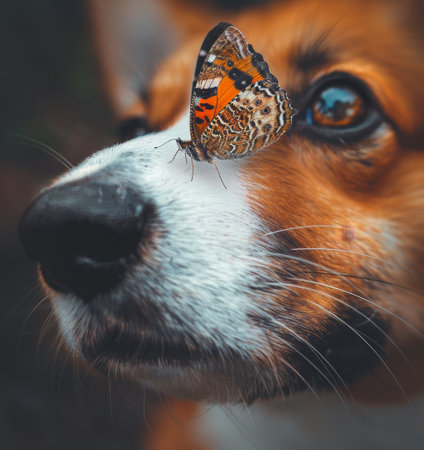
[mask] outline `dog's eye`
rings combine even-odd
[[[313,139],[317,139],[340,145],[344,145],[350,142],[358,141],[367,137],[383,122],[383,115],[373,94],[366,84],[357,78],[347,73],[333,73],[320,79],[311,86],[304,100],[300,102],[301,109],[299,118],[296,124],[298,130],[308,135]]]
[[[339,86],[328,86],[321,90],[315,97],[307,110],[307,123],[319,126],[336,127],[347,127],[359,123],[364,117],[366,113],[366,106],[364,101],[358,93],[346,86],[341,85]]]

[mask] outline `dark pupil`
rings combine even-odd
[[[321,91],[307,112],[307,119],[308,123],[317,125],[338,127],[351,126],[359,122],[363,117],[365,113],[364,103],[358,94],[350,88],[343,86],[329,87]]]

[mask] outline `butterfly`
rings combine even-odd
[[[277,79],[270,71],[261,54],[257,53],[237,28],[228,23],[221,22],[208,33],[201,47],[197,60],[192,88],[190,111],[190,141],[177,140],[179,150],[185,151],[192,159],[199,161],[208,161],[216,166],[212,158],[229,159],[247,157],[275,142],[291,126],[293,111],[285,90],[280,87]]]

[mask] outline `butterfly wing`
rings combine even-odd
[[[222,22],[212,29],[206,37],[200,50],[195,72],[195,78],[193,83],[190,116],[190,128],[192,141],[197,144],[204,131],[221,110],[232,101],[234,97],[251,85],[261,80],[269,79],[278,83],[276,79],[270,72],[268,66],[261,55],[255,51],[247,42],[242,33],[236,28],[230,24]]]
[[[200,137],[199,146],[206,149],[215,157],[222,159],[229,159],[246,157],[278,140],[281,135],[290,127],[293,113],[285,91],[279,87],[278,83],[270,79],[263,79],[252,84],[235,96],[210,123],[206,132]]]

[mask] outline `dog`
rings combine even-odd
[[[160,62],[142,92],[128,91],[113,59],[111,41],[105,35],[107,20],[118,21],[114,6],[92,1],[92,16],[105,79],[115,110],[122,121],[121,134],[126,141],[98,152],[54,181],[29,208],[20,222],[20,237],[29,256],[39,263],[40,279],[49,295],[64,341],[71,352],[101,372],[134,379],[170,398],[182,399],[157,411],[152,434],[142,445],[147,449],[322,448],[418,448],[423,435],[418,419],[422,411],[424,248],[424,159],[423,144],[424,66],[420,44],[420,2],[311,0],[254,2],[241,10],[220,10],[213,2],[163,2],[181,42]],[[208,163],[194,162],[194,179],[182,153],[169,163],[177,149],[174,139],[189,139],[189,94],[197,54],[204,36],[220,19],[233,23],[265,58],[297,111],[291,130],[276,143],[248,158],[221,162],[219,168],[226,190]],[[198,415],[202,407],[192,401],[223,405]],[[128,0],[118,6],[134,13],[136,2]],[[231,404],[245,405],[233,411],[225,408]],[[163,37],[163,27],[155,31]]]

